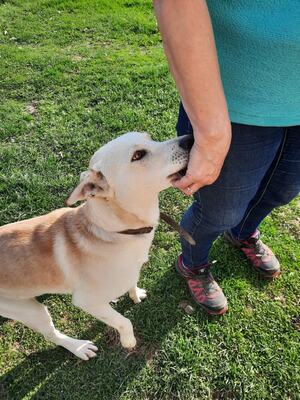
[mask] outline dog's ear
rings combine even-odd
[[[106,179],[103,174],[99,171],[89,170],[82,173],[80,177],[80,182],[70,195],[66,201],[66,205],[70,206],[74,204],[79,201],[85,200],[89,197],[109,197],[109,186]]]

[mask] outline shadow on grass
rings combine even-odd
[[[112,400],[118,399],[132,381],[137,378],[142,369],[151,362],[168,332],[173,329],[181,319],[183,314],[178,309],[178,300],[177,296],[170,297],[169,293],[177,293],[181,291],[178,287],[179,281],[174,271],[170,269],[161,277],[147,288],[151,295],[144,303],[132,306],[127,298],[121,299],[116,308],[122,313],[127,310],[133,313],[132,320],[139,344],[137,350],[131,353],[125,352],[115,340],[111,340],[112,336],[111,330],[96,320],[88,330],[80,334],[80,338],[93,340],[99,332],[103,332],[101,340],[95,342],[99,348],[97,357],[87,362],[79,360],[65,350],[59,347],[31,354],[27,358],[0,378],[0,392],[4,399],[20,400],[25,398],[36,399],[82,399],[89,398],[95,400]]]
[[[150,296],[142,303],[134,306],[127,297],[123,297],[116,306],[117,310],[123,314],[130,313],[136,335],[138,339],[138,346],[136,351],[129,353],[125,352],[120,346],[117,335],[100,322],[95,321],[87,331],[81,333],[79,338],[92,340],[102,333],[101,340],[94,340],[99,348],[97,357],[87,362],[79,360],[65,350],[59,347],[54,348],[32,354],[0,378],[0,389],[1,399],[20,400],[25,398],[46,400],[51,399],[78,400],[76,399],[111,400],[118,399],[134,381],[138,380],[143,369],[153,362],[167,334],[175,328],[182,318],[183,312],[178,310],[178,305],[183,297],[189,297],[185,286],[171,267],[162,276],[151,273],[151,285],[146,287]],[[221,285],[223,280],[230,274],[237,278],[247,279],[257,290],[264,290],[268,283],[259,279],[251,270],[236,251],[232,249],[222,240],[217,243],[216,250],[217,254],[221,249],[228,254],[223,254],[220,267],[216,268],[216,274]],[[197,314],[197,323],[204,326],[211,318],[200,310]],[[234,259],[234,270],[229,267]]]
[[[231,244],[229,244],[221,235],[213,247],[213,254],[215,258],[220,258],[220,263],[217,264],[216,270],[220,269],[221,275],[223,279],[234,274],[234,278],[237,279],[247,280],[255,289],[260,290],[265,290],[272,281],[262,278],[257,271],[255,271],[241,251],[235,248],[233,248]],[[221,253],[223,257],[217,257]]]

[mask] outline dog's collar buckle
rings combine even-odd
[[[148,227],[144,227],[136,229],[129,229],[117,232],[117,233],[129,235],[134,235],[145,234],[150,233],[153,229],[154,228],[150,226]]]

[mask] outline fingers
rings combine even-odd
[[[174,187],[178,188],[184,193],[189,196],[193,195],[201,186],[199,183],[195,183],[193,179],[189,178],[186,176],[185,176],[179,180],[174,182],[173,185]]]
[[[220,173],[224,160],[224,153],[226,156],[227,147],[224,152],[223,146],[221,152],[215,143],[209,143],[205,145],[197,146],[195,142],[191,150],[186,175],[177,181],[173,182],[173,186],[180,189],[184,193],[187,195],[192,195],[201,187],[212,184],[218,177]]]
[[[217,175],[205,177],[204,179],[200,180],[198,180],[200,179],[195,177],[186,175],[179,180],[173,182],[173,186],[179,189],[184,193],[189,196],[191,196],[201,188],[201,187],[212,184],[218,177],[219,174],[215,174]]]
[[[192,178],[187,175],[185,175],[179,180],[175,180],[177,181],[173,182],[173,186],[179,188],[181,190],[186,190],[188,187],[194,183],[194,180]]]

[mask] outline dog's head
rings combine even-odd
[[[189,151],[193,143],[193,139],[191,135],[187,135],[182,137],[162,142],[153,141],[147,133],[129,132],[109,142],[98,150],[91,159],[89,166],[89,170],[81,174],[81,181],[67,200],[67,204],[70,205],[78,201],[86,199],[89,197],[100,197],[108,199],[114,197],[121,205],[130,203],[133,197],[138,197],[142,198],[148,195],[157,195],[160,191],[169,187],[173,179],[176,179],[178,173],[187,166]]]

